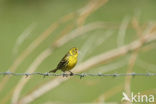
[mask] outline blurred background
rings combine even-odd
[[[139,73],[156,73],[156,44],[155,39],[156,26],[155,22],[156,16],[155,9],[156,11],[156,0],[0,0],[0,72],[7,72],[7,71],[19,73],[25,73],[40,72],[44,73],[55,68],[57,64],[69,49],[73,47],[78,47],[80,51],[79,58],[77,66],[73,70],[74,73],[103,73],[107,74],[118,73],[130,73],[134,72]],[[4,76],[0,75],[0,103],[3,104],[79,104],[83,103],[108,104],[121,104],[122,92],[126,92],[129,96],[131,92],[145,94],[152,94],[156,96],[156,76],[137,76],[133,78],[129,76],[123,77],[85,77],[81,79],[75,76],[69,78],[55,77],[50,76],[45,78],[42,76],[36,75],[25,78],[25,76]],[[122,50],[121,47],[125,47],[124,49],[129,51]],[[60,70],[56,73],[62,73]]]

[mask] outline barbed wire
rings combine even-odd
[[[93,76],[97,77],[95,76],[101,77],[112,76],[112,77],[127,76],[134,76],[132,77],[139,76],[156,76],[156,73],[134,73],[136,72],[130,73],[116,73],[110,74],[96,73],[81,73],[79,74],[75,73],[71,74],[65,73],[58,74],[54,73],[43,73],[39,72],[27,73],[21,73],[7,72],[0,72],[0,75],[4,75],[5,77],[5,75],[20,76],[26,76],[26,77],[34,75],[40,75],[44,77],[49,76],[61,76],[66,77],[75,76],[79,76],[80,78],[89,76]]]

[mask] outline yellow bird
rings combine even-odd
[[[62,72],[69,71],[71,76],[72,75],[74,74],[70,71],[73,67],[74,69],[74,67],[77,63],[78,52],[78,48],[74,48],[76,47],[72,48],[71,48],[61,60],[57,66],[54,70],[49,71],[49,73],[53,72],[54,73],[58,70],[64,71]]]

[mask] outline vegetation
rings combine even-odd
[[[155,44],[156,36],[156,26],[155,21],[156,15],[154,10],[156,9],[155,0],[45,0],[0,0],[0,66],[1,72],[12,71],[10,72],[25,73],[40,72],[44,73],[55,68],[60,60],[71,47],[78,47],[81,53],[78,58],[78,65],[74,68],[72,72],[77,73],[130,73],[134,72],[139,73],[156,73],[156,42]],[[131,76],[121,77],[113,78],[115,77],[87,77],[80,79],[76,76],[64,78],[62,77],[53,77],[51,76],[44,78],[40,76],[33,76],[25,78],[25,76],[0,76],[0,103],[3,104],[28,104],[26,103],[35,104],[50,104],[54,103],[58,104],[89,103],[121,103],[122,96],[122,92],[126,92],[129,96],[131,92],[145,94],[152,94],[156,95],[155,82],[156,78],[155,76],[149,77],[145,76],[132,78]],[[56,73],[62,73],[60,70]]]

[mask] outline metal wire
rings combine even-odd
[[[39,75],[44,77],[49,76],[61,76],[66,77],[75,76],[79,76],[80,78],[90,76],[94,77],[93,76],[97,77],[95,76],[99,77],[103,77],[110,76],[114,77],[125,76],[134,76],[132,77],[137,76],[156,76],[156,73],[134,73],[136,72],[130,73],[117,73],[109,74],[95,73],[96,74],[92,73],[79,73],[81,74],[73,73],[72,75],[67,73],[55,74],[57,73],[43,73],[39,72],[29,73],[20,73],[6,72],[0,72],[0,75],[4,75],[5,77],[5,75],[20,76],[26,76],[26,77],[34,75]]]

